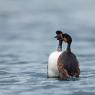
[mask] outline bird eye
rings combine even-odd
[[[63,33],[59,30],[55,32],[57,33],[55,34],[61,34]]]

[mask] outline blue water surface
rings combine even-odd
[[[93,0],[0,0],[0,95],[55,95],[95,95],[95,11],[95,1]],[[50,53],[56,50],[58,43],[59,42],[54,39],[56,29],[57,30],[61,30],[71,35],[73,39],[72,48],[72,50],[76,55],[79,60],[81,71],[80,79],[75,81],[74,80],[68,81],[61,81],[57,79],[48,79],[47,76],[47,69],[48,57]],[[65,49],[67,44],[63,44],[63,52]]]

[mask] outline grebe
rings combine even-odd
[[[62,42],[63,44],[62,35],[63,33],[60,31],[56,31],[57,36],[54,37],[58,39],[56,40],[59,40],[59,44],[57,50],[57,51],[52,52],[49,57],[48,62],[48,71],[47,71],[49,79],[50,78],[55,78],[59,77],[59,73],[57,65],[57,61],[59,56],[62,52]]]
[[[71,77],[69,76],[74,77],[75,77],[79,78],[80,72],[79,63],[74,53],[71,52],[71,46],[70,48],[72,41],[72,40],[71,36],[65,33],[61,35],[63,36],[62,37],[63,41],[67,43],[67,47],[66,51],[62,52],[59,57],[57,63],[57,65],[59,73],[59,78],[62,79],[67,79]]]

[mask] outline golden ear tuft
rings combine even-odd
[[[65,43],[66,43],[68,42],[67,38],[63,37],[65,38],[63,38]]]

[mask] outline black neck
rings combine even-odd
[[[59,44],[57,50],[58,51],[62,51],[62,42],[64,41],[60,40],[59,39]]]
[[[71,43],[68,43],[67,46],[67,52],[71,52]]]

